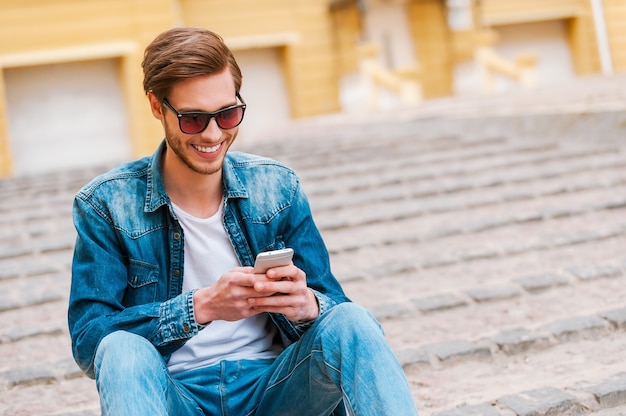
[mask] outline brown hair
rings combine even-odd
[[[144,76],[143,88],[146,93],[152,91],[160,102],[165,98],[176,83],[185,79],[203,75],[218,74],[228,67],[234,80],[236,92],[240,91],[242,80],[241,71],[232,53],[220,36],[206,29],[186,27],[177,27],[164,32],[157,36],[145,49],[142,65]]]

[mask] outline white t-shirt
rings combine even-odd
[[[173,353],[168,363],[169,370],[173,374],[192,369],[216,364],[223,360],[275,358],[283,348],[273,343],[277,330],[266,312],[252,317],[233,322],[216,320],[185,343],[185,345]],[[223,205],[221,205],[217,213],[210,218],[204,219],[193,217],[173,204],[175,213],[178,217],[184,233],[184,269],[183,292],[212,285],[226,272],[240,265],[235,252],[223,225]]]

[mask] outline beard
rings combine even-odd
[[[221,157],[215,160],[204,162],[194,160],[194,155],[189,152],[189,145],[182,140],[181,135],[177,125],[175,131],[165,122],[165,137],[168,149],[172,151],[178,160],[188,168],[194,172],[205,175],[212,175],[221,172],[224,158],[226,152],[236,137],[238,129],[235,129],[222,133],[231,136],[222,141],[222,146],[219,150]]]

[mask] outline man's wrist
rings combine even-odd
[[[320,313],[319,301],[315,293],[312,289],[308,288],[309,295],[309,299],[313,298],[307,304],[311,305],[310,310],[306,318],[299,321],[300,322],[310,322],[315,320],[319,317]]]
[[[197,289],[193,291],[193,301],[194,317],[197,323],[203,326],[207,326],[213,321],[209,315],[205,311],[207,309],[202,307],[203,298],[202,295],[202,289]]]

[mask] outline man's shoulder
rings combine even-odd
[[[235,168],[248,168],[272,166],[276,167],[278,169],[283,169],[289,171],[294,171],[283,163],[271,158],[254,154],[238,151],[232,151],[227,154],[227,161]]]
[[[122,164],[110,170],[95,177],[78,191],[77,195],[84,197],[89,197],[99,192],[109,193],[118,188],[127,188],[130,182],[140,181],[145,183],[149,169],[150,157],[145,157],[140,159]]]
[[[238,195],[246,195],[253,199],[253,195],[257,195],[261,198],[268,198],[268,194],[281,195],[291,197],[299,186],[299,178],[294,170],[282,163],[270,158],[242,152],[229,152],[225,161],[224,168],[225,183],[231,196]]]
[[[290,177],[297,178],[297,174],[292,168],[281,162],[271,158],[254,154],[237,151],[227,153],[226,163],[239,175],[245,175],[264,176],[268,179],[273,176],[282,177]]]

